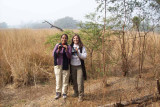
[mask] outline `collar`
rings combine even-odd
[[[75,44],[72,46],[75,47],[79,48],[79,45]]]

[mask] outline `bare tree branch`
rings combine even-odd
[[[47,23],[52,26],[50,27],[53,28],[53,27],[63,32],[64,30],[63,29],[56,26],[55,26],[49,22],[45,20],[45,21],[41,23]]]

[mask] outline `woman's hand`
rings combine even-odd
[[[75,49],[78,54],[78,48],[76,47]]]
[[[58,49],[62,49],[62,45],[60,45],[59,44]]]
[[[67,52],[68,50],[68,46],[67,45],[63,45],[63,46],[66,50]]]
[[[58,54],[62,48],[62,45],[59,45],[58,48]]]

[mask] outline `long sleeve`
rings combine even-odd
[[[53,57],[56,49],[57,49],[58,45],[59,44],[56,44],[53,50],[52,56],[53,54]]]
[[[78,54],[79,58],[84,60],[85,58],[86,60],[87,54],[85,47],[83,45],[82,52],[82,53],[79,52]]]
[[[67,50],[66,54],[69,59],[71,59],[71,46],[68,46],[68,50]]]

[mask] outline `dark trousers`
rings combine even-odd
[[[80,95],[78,96],[83,96],[84,94],[84,84],[83,73],[81,65],[79,66],[73,66],[71,65],[72,72],[72,76],[73,84],[74,93]]]

